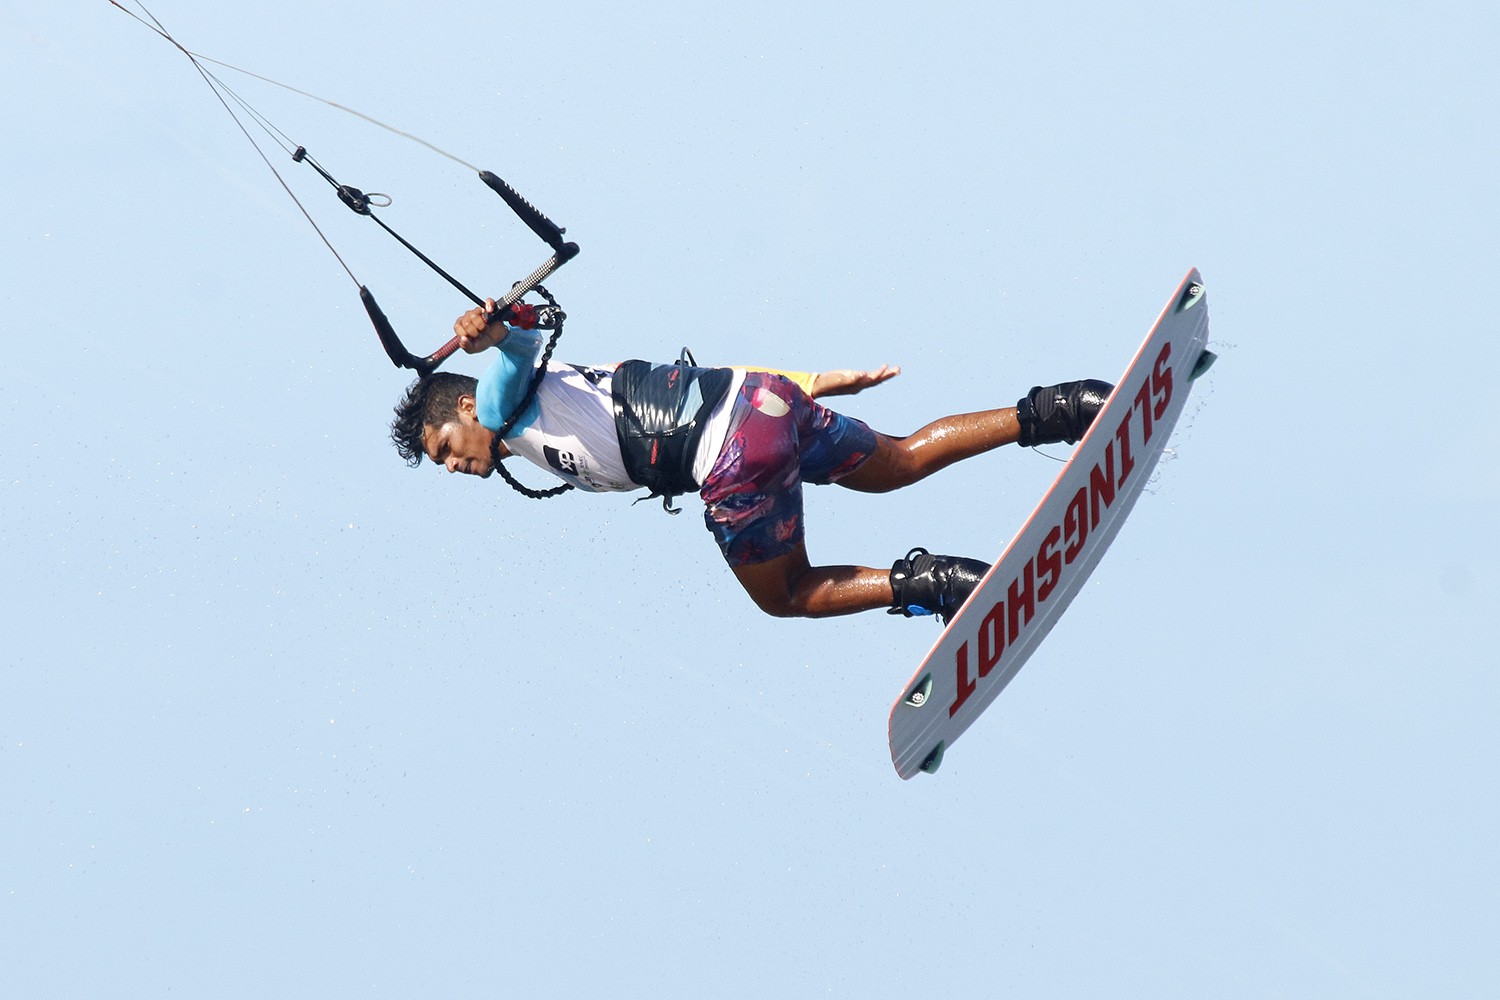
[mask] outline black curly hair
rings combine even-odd
[[[458,401],[463,395],[475,396],[477,380],[471,376],[442,372],[435,372],[418,378],[407,390],[395,409],[395,416],[390,429],[391,438],[402,458],[412,467],[418,467],[425,456],[423,437],[425,427],[436,428],[458,419]]]

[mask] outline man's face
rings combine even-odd
[[[465,395],[459,399],[457,419],[436,427],[424,427],[423,440],[424,451],[433,462],[446,467],[448,471],[488,477],[494,472],[491,451],[493,433],[477,421],[474,397]]]

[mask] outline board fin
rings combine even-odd
[[[920,771],[930,774],[935,773],[941,764],[946,746],[945,742],[940,741],[924,759],[920,767]]]
[[[1201,353],[1196,361],[1192,370],[1189,375],[1189,381],[1194,381],[1207,372],[1216,360],[1218,356],[1213,352],[1205,349]]]
[[[933,685],[932,676],[929,672],[908,692],[903,702],[913,707],[920,707],[924,705],[930,696]]]

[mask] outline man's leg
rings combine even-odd
[[[944,624],[954,616],[989,569],[989,564],[959,557],[935,556],[917,548],[887,570],[850,566],[810,566],[804,544],[798,543],[793,551],[765,562],[731,567],[736,577],[762,611],[777,617],[826,617],[883,609],[909,617],[935,614]]]
[[[882,493],[908,486],[954,463],[1018,441],[1021,433],[1016,407],[1006,408],[944,417],[927,425],[911,435],[898,438],[876,432],[876,448],[872,455],[857,469],[837,480],[838,484],[861,492]]]
[[[1033,388],[1016,406],[940,418],[908,436],[899,438],[877,433],[875,451],[863,465],[838,480],[840,485],[863,492],[886,492],[908,486],[951,464],[1014,442],[1026,445],[1078,441],[1106,401],[1113,386],[1094,379]]]
[[[792,551],[764,562],[732,567],[735,576],[757,605],[768,614],[779,617],[825,617],[890,608],[894,601],[889,571],[855,566],[810,566],[805,544],[798,542]]]

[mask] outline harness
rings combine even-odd
[[[612,396],[616,428],[625,468],[632,480],[650,489],[649,498],[661,497],[664,509],[673,514],[681,512],[671,504],[677,495],[697,491],[701,486],[693,477],[694,461],[711,412],[724,400],[733,382],[733,372],[726,368],[702,368],[691,364],[691,355],[684,352],[684,358],[673,364],[656,364],[641,360],[628,360],[617,367],[612,380]]]

